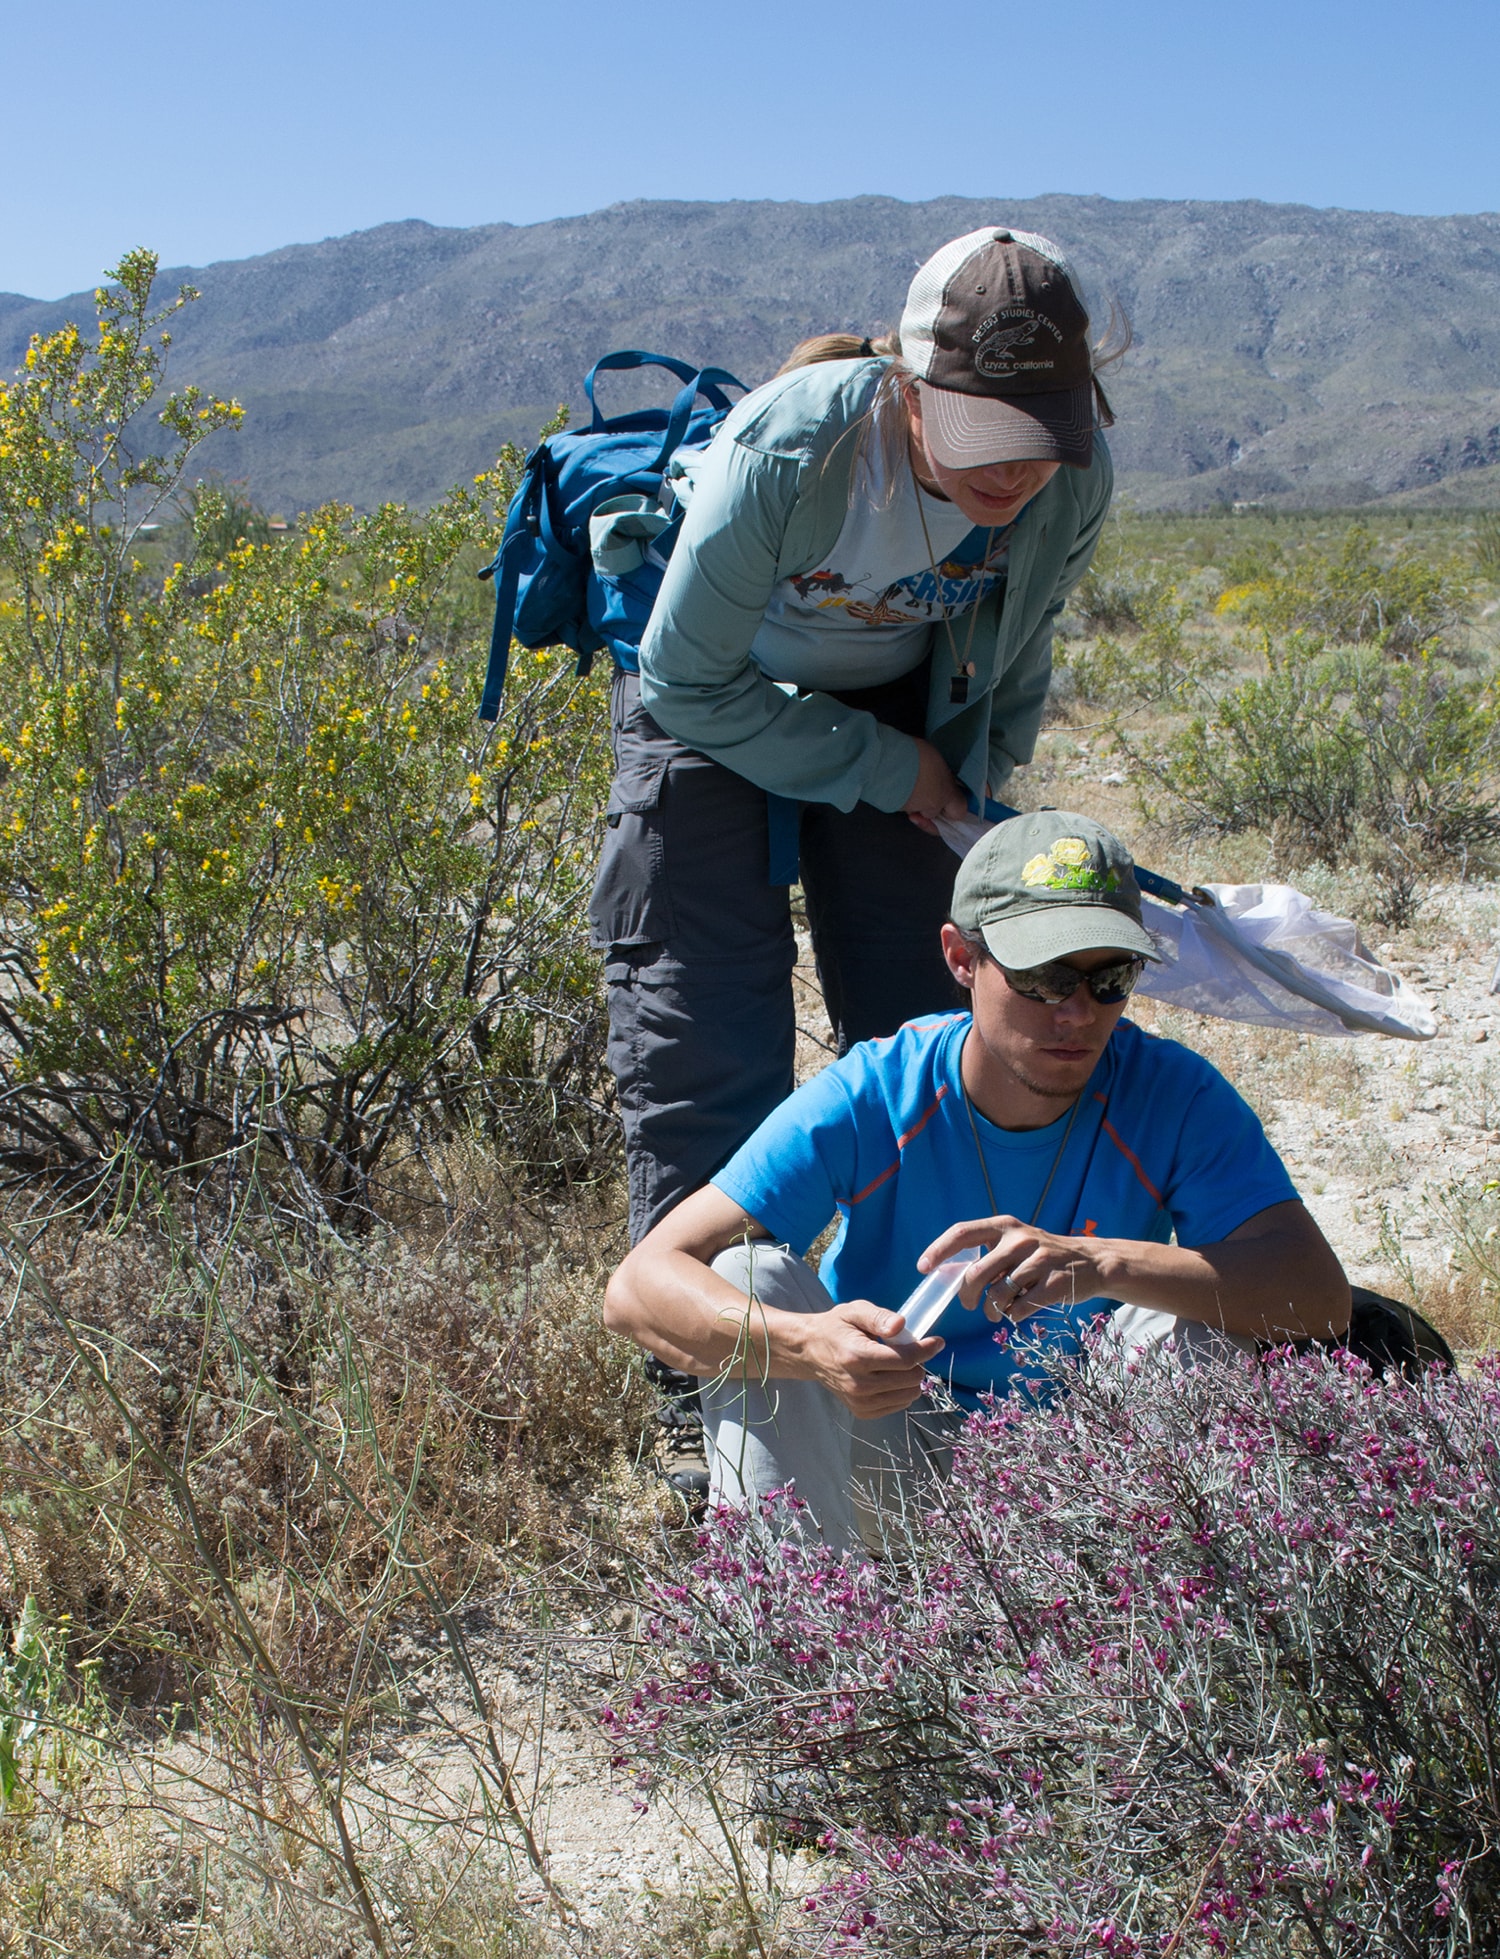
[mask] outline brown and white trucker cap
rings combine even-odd
[[[924,435],[936,460],[955,470],[1029,459],[1053,460],[1085,468],[1091,463],[1094,420],[1089,321],[1067,259],[1055,244],[1040,235],[989,226],[952,241],[926,262],[914,277],[900,325],[902,357],[917,378]]]

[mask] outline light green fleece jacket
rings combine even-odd
[[[728,416],[702,466],[640,649],[641,700],[664,731],[772,793],[850,810],[861,800],[891,812],[902,808],[916,783],[917,751],[913,740],[823,693],[791,696],[758,670],[749,653],[775,585],[818,567],[835,547],[847,513],[861,422],[885,364],[879,359],[823,363],[797,370],[753,392]],[[975,796],[996,795],[1016,765],[1031,759],[1050,681],[1053,622],[1092,556],[1110,500],[1113,466],[1098,434],[1089,470],[1063,466],[1025,509],[1010,532],[1007,584],[982,602],[969,651],[976,668],[965,705],[950,702],[950,663],[932,659],[926,734]]]

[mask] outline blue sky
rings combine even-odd
[[[31,3],[0,30],[0,289],[49,298],[90,285],[124,248],[150,244],[170,266],[233,258],[413,216],[448,225],[537,221],[633,197],[829,199],[868,191],[915,199],[950,193],[1003,198],[1058,190],[1115,197],[1240,198],[1429,213],[1500,209],[1500,0],[1235,0],[1065,0],[1006,9],[987,0],[916,3],[767,0],[744,6],[493,0],[302,0],[231,9],[218,0],[157,0],[147,9],[104,0]]]

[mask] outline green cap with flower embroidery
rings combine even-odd
[[[1158,961],[1161,956],[1142,920],[1142,906],[1132,858],[1120,840],[1092,818],[1064,811],[1043,811],[1002,820],[971,849],[960,868],[954,888],[952,919],[965,933],[980,936],[998,963],[1018,971],[1087,950],[1116,949]]]

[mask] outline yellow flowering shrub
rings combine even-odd
[[[0,1161],[21,1174],[96,1177],[125,1145],[166,1169],[200,1166],[249,1147],[325,1210],[367,1207],[376,1166],[441,1134],[478,1126],[537,1168],[573,1173],[603,1147],[597,1092],[603,1034],[583,921],[608,764],[599,682],[575,680],[567,652],[517,653],[505,717],[493,729],[477,721],[487,601],[471,574],[493,542],[516,457],[421,515],[392,504],[366,516],[335,505],[311,513],[283,537],[223,546],[223,503],[199,490],[185,562],[155,565],[140,533],[165,507],[203,436],[237,419],[236,404],[162,390],[169,313],[150,310],[154,259],[137,252],[117,268],[90,333],[71,326],[33,344],[24,370],[0,394],[0,1134]]]

